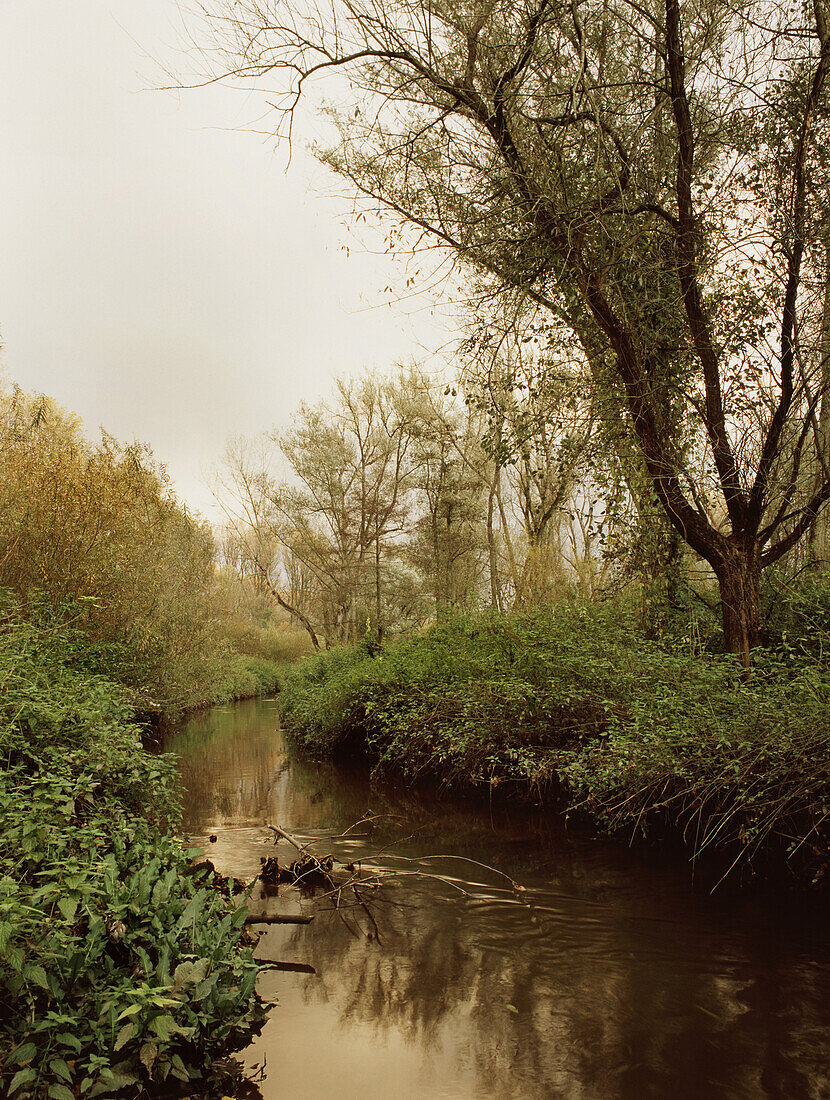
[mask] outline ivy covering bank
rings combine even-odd
[[[570,604],[523,615],[487,614],[451,620],[421,635],[374,650],[369,646],[336,649],[296,665],[285,675],[279,700],[285,725],[301,747],[317,755],[361,750],[379,767],[412,779],[427,777],[458,786],[502,786],[537,800],[556,800],[611,831],[680,830],[694,855],[713,852],[727,869],[785,862],[799,880],[823,882],[830,862],[830,680],[819,634],[791,626],[788,643],[756,654],[754,671],[747,682],[732,655],[699,652],[697,632],[651,641],[624,606]]]
[[[162,1085],[165,1094],[212,1076],[218,1060],[261,1021],[262,1009],[254,990],[258,968],[242,939],[245,911],[188,873],[191,857],[175,834],[180,816],[173,759],[144,753],[126,690],[99,673],[100,659],[84,634],[56,621],[27,622],[7,598],[0,611],[0,1091],[11,1097],[50,1097],[58,1100],[115,1095],[124,1088],[131,1097]]]

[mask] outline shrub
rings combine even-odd
[[[258,968],[241,939],[245,911],[190,874],[190,854],[169,830],[178,822],[177,774],[172,760],[143,753],[137,728],[129,724],[130,702],[124,689],[96,673],[77,633],[53,623],[47,630],[18,618],[7,600],[0,630],[0,747],[6,767],[0,779],[0,1076],[8,1096],[108,1096],[172,1077],[184,1082],[204,1077],[235,1036],[259,1022],[261,1011],[253,989]]]
[[[618,604],[599,606],[573,604],[521,616],[484,615],[447,621],[419,637],[385,647],[374,657],[357,648],[325,654],[288,671],[279,701],[288,731],[312,752],[326,753],[360,745],[378,765],[411,777],[427,775],[449,784],[512,784],[534,799],[564,794],[569,810],[587,814],[610,830],[642,831],[654,825],[680,827],[695,854],[719,847],[748,862],[765,852],[786,850],[799,874],[821,877],[827,864],[830,791],[830,677],[822,660],[759,651],[753,677],[746,683],[732,655],[693,654],[672,636],[660,641],[644,637],[635,617]]]
[[[250,666],[235,660],[236,653],[268,661],[296,651],[303,641],[248,620],[244,614],[227,617],[226,630],[240,634],[240,647],[228,642],[218,624],[216,610],[221,587],[215,566],[216,548],[211,529],[177,501],[165,471],[146,446],[123,446],[105,433],[97,446],[83,437],[78,419],[45,397],[0,393],[0,585],[17,594],[33,620],[45,627],[53,616],[65,617],[68,607],[83,632],[83,646],[97,654],[100,670],[130,688],[135,707],[142,712],[182,709],[258,691],[264,665]]]

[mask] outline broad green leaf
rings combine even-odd
[[[49,1064],[50,1068],[56,1075],[64,1080],[71,1081],[72,1075],[66,1062],[63,1058],[57,1057],[50,1060]]]
[[[127,1023],[120,1029],[113,1048],[116,1051],[120,1050],[137,1032],[137,1028],[135,1024],[131,1023]]]
[[[137,1014],[142,1011],[143,1006],[139,1003],[134,1003],[120,1013],[117,1018],[117,1022],[123,1019]]]
[[[170,957],[170,946],[166,942],[159,954],[159,959],[156,969],[156,973],[160,981],[166,984],[169,979]]]
[[[141,1048],[139,1056],[149,1074],[158,1055],[158,1048],[156,1044],[152,1042],[146,1042]]]
[[[24,972],[24,977],[27,982],[33,983],[48,991],[49,987],[45,970],[42,966],[34,965],[36,966],[27,967]]]
[[[76,914],[78,903],[77,899],[69,897],[61,897],[58,902],[58,906],[62,914],[67,921],[72,921]]]
[[[171,1015],[158,1015],[150,1023],[150,1029],[155,1032],[161,1041],[165,1042],[169,1041],[171,1035],[178,1031],[177,1025]]]
[[[0,958],[5,954],[8,942],[13,932],[13,926],[11,923],[4,921],[0,921]]]
[[[61,1032],[56,1037],[56,1042],[63,1046],[67,1046],[73,1048],[76,1052],[80,1052],[82,1048],[82,1043],[77,1037],[68,1032]]]
[[[30,1041],[22,1044],[10,1055],[10,1062],[22,1065],[31,1060],[37,1052],[37,1048],[36,1044]]]
[[[174,1076],[180,1080],[186,1082],[190,1080],[190,1076],[180,1056],[176,1054],[171,1058],[171,1071]]]
[[[57,1083],[50,1086],[48,1090],[48,1096],[56,1100],[75,1100],[75,1094],[65,1085]]]
[[[193,988],[191,996],[195,1001],[201,1001],[211,990],[217,983],[220,977],[219,971],[215,971]]]
[[[99,1081],[89,1092],[89,1097],[94,1097],[103,1096],[108,1100],[112,1097],[114,1092],[127,1086],[137,1084],[138,1080],[135,1075],[118,1071],[114,1072],[110,1071],[106,1080]]]
[[[22,1086],[36,1079],[36,1073],[32,1068],[27,1067],[18,1071],[12,1079],[9,1089],[8,1096],[10,1097]]]
[[[207,897],[207,891],[201,888],[190,900],[186,906],[177,924],[177,929],[180,930],[191,924],[195,923],[205,904]]]
[[[209,964],[209,959],[203,958],[194,962],[186,961],[177,966],[173,976],[174,989],[187,988],[197,984],[205,978]]]
[[[155,910],[166,904],[169,896],[169,889],[165,881],[161,880],[154,885],[152,893],[152,905]]]

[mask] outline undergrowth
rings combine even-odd
[[[190,875],[190,856],[174,833],[180,817],[173,760],[143,752],[138,729],[130,723],[131,701],[125,689],[95,671],[98,658],[83,635],[58,622],[36,625],[23,619],[7,599],[0,615],[0,875],[0,1091],[11,1097],[111,1097],[125,1089],[131,1097],[162,1086],[166,1094],[210,1077],[219,1058],[261,1021],[261,1007],[253,990],[258,968],[241,940],[245,911]]]
[[[611,831],[680,830],[695,857],[712,850],[728,865],[760,867],[767,858],[785,859],[799,879],[821,880],[830,860],[830,676],[822,657],[806,647],[759,651],[751,679],[744,683],[734,657],[699,651],[678,637],[645,638],[637,617],[618,604],[600,606],[572,604],[524,615],[484,615],[456,619],[372,654],[366,647],[335,650],[300,663],[284,677],[280,700],[285,725],[296,740],[313,754],[364,751],[377,766],[413,779],[424,775],[451,785],[510,785],[534,800],[556,799]]]

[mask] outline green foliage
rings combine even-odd
[[[773,651],[759,653],[753,677],[746,683],[733,656],[698,653],[694,637],[645,638],[637,615],[620,604],[597,606],[574,604],[523,616],[486,615],[449,621],[418,637],[387,647],[374,656],[358,649],[338,650],[299,664],[286,675],[279,699],[285,722],[296,739],[311,751],[329,753],[362,746],[379,765],[411,777],[427,775],[452,784],[513,784],[533,798],[564,795],[571,809],[587,814],[611,830],[644,830],[653,825],[681,827],[696,854],[709,848],[734,849],[739,861],[788,847],[797,873],[820,877],[828,861],[830,790],[830,676],[824,662],[805,657],[797,664]]]
[[[280,665],[273,661],[264,658],[240,654],[228,649],[212,678],[206,686],[210,703],[221,703],[263,695],[273,694],[278,688],[280,680]]]
[[[145,447],[123,447],[106,434],[97,446],[82,437],[77,419],[47,398],[15,393],[0,395],[0,584],[19,595],[33,621],[44,626],[70,609],[77,629],[75,658],[88,661],[93,654],[97,669],[129,687],[134,708],[143,711],[192,707],[272,689],[275,675],[258,660],[252,663],[237,658],[238,651],[216,620],[215,604],[219,587],[215,565],[216,546],[210,529],[176,500],[164,469]],[[253,657],[271,659],[273,654],[247,648],[242,651]]]
[[[183,1083],[207,1077],[217,1056],[262,1015],[254,990],[257,967],[240,937],[246,912],[189,873],[191,854],[167,830],[180,819],[173,760],[142,751],[137,728],[129,724],[130,702],[125,690],[90,669],[91,660],[80,633],[54,622],[47,628],[19,618],[7,597],[0,627],[0,748],[5,766],[0,778],[0,1081],[9,1096],[105,1097],[172,1079]]]
[[[329,748],[363,730],[368,749],[380,761],[411,774],[433,774],[448,782],[519,780],[525,784],[550,778],[547,766],[551,753],[599,734],[607,724],[610,701],[625,670],[612,659],[612,648],[633,650],[634,623],[597,610],[580,606],[558,608],[521,616],[484,615],[451,619],[416,638],[384,648],[376,658],[356,650],[341,650],[301,664],[284,678],[280,703],[288,727],[308,745]]]
[[[105,433],[97,446],[82,437],[77,419],[47,398],[14,393],[0,395],[0,536],[4,551],[0,565],[0,583],[26,599],[61,607],[74,600],[79,620],[94,639],[108,648],[110,668],[117,679],[130,685],[139,705],[187,703],[191,682],[199,679],[211,641],[209,602],[213,583],[214,543],[209,529],[177,502],[164,469],[144,446],[123,446]]]
[[[753,676],[747,683],[736,676],[733,660],[725,656],[689,660],[667,655],[659,663],[669,672],[674,663],[678,681],[656,677],[630,696],[622,719],[609,729],[605,745],[591,745],[565,763],[560,773],[570,789],[572,801],[612,829],[644,830],[652,824],[679,826],[695,855],[716,849],[728,850],[737,864],[786,852],[795,875],[819,880],[830,867],[830,832],[827,822],[830,799],[830,743],[830,675],[822,662],[795,663],[771,652],[756,654]]]
[[[783,656],[796,660],[800,657],[823,659],[830,651],[830,586],[825,575],[809,575],[793,581],[777,573],[769,573],[762,591],[765,614],[765,623],[770,644]]]
[[[233,619],[222,625],[222,634],[235,651],[244,655],[276,664],[291,662],[312,652],[312,646],[308,634],[303,630],[290,627],[286,623],[274,624],[269,622],[260,624],[238,612]]]

